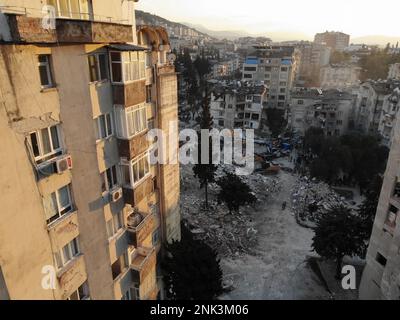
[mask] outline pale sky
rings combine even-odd
[[[137,9],[155,14],[176,22],[188,22],[194,24],[200,24],[211,30],[241,30],[256,34],[265,33],[268,37],[268,32],[303,34],[309,37],[313,37],[315,33],[330,30],[340,31],[350,34],[352,38],[369,35],[382,35],[400,38],[400,0],[381,0],[377,1],[365,0],[289,0],[282,1],[276,0],[202,0],[198,1],[192,0],[140,0],[136,5]]]

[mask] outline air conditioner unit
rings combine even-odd
[[[57,173],[60,174],[68,170],[72,169],[72,160],[71,156],[68,155],[56,160],[56,163]]]
[[[110,201],[114,203],[121,199],[123,195],[123,192],[121,187],[117,187],[110,191]]]

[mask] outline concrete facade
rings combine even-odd
[[[148,142],[145,135],[150,128],[168,129],[169,122],[177,120],[177,83],[174,67],[167,63],[166,54],[170,49],[168,36],[163,28],[156,27],[136,28],[133,1],[93,1],[88,13],[83,11],[75,19],[56,18],[56,30],[42,34],[38,31],[43,1],[30,1],[28,9],[24,7],[26,1],[4,1],[11,6],[6,13],[2,9],[0,33],[5,41],[0,44],[0,130],[5,144],[0,154],[2,160],[0,188],[3,192],[0,198],[5,211],[0,218],[0,297],[12,299],[156,299],[162,284],[158,282],[157,265],[162,241],[180,240],[179,187],[179,164],[149,165],[148,153],[157,148]],[[178,140],[177,131],[171,131],[169,135]],[[86,2],[82,0],[81,11]]]

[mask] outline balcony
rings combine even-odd
[[[124,139],[118,139],[118,148],[120,157],[124,157],[128,160],[132,160],[133,159],[139,155],[147,151],[149,147],[149,143],[147,139],[147,134],[148,130],[145,130],[145,131],[135,136],[131,139],[128,140]]]
[[[113,98],[114,104],[118,105],[122,105],[128,107],[146,102],[146,79],[140,79],[135,81],[127,83],[119,84],[113,83]]]
[[[138,280],[142,282],[144,279],[156,265],[156,253],[155,248],[145,248],[141,247],[136,249],[132,255],[130,267],[132,271],[134,280]]]
[[[127,228],[128,234],[128,240],[129,244],[134,246],[137,248],[143,246],[145,240],[152,234],[155,229],[156,220],[153,214],[148,214],[137,212],[133,212],[128,218],[128,224]]]
[[[152,193],[154,188],[153,181],[150,175],[149,176],[145,178],[142,182],[132,189],[133,188],[124,187],[123,190],[124,199],[127,204],[129,204],[134,207],[135,206],[139,204],[143,199]]]
[[[128,25],[115,23],[94,21],[69,19],[56,19],[56,29],[46,29],[42,27],[42,18],[34,17],[30,17],[18,14],[6,13],[11,35],[11,41],[17,43],[119,43],[132,42],[133,36],[132,26]]]
[[[162,65],[158,66],[158,74],[161,75],[171,74],[175,74],[175,66],[171,64],[164,64],[166,65]]]
[[[71,295],[82,283],[86,281],[87,277],[85,264],[83,255],[79,255],[71,261],[61,270],[57,274],[58,284],[62,292],[62,299],[65,299]]]

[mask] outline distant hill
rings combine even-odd
[[[362,37],[352,38],[350,39],[351,43],[357,44],[360,43],[372,45],[374,44],[382,46],[386,46],[388,42],[389,43],[396,45],[397,41],[398,42],[400,43],[400,36],[398,37],[392,37],[380,35],[372,35],[368,36],[364,36]]]
[[[197,24],[185,23],[184,21],[184,24],[189,26],[201,32],[209,35],[215,38],[232,40],[241,37],[252,36],[248,33],[243,31],[217,31],[208,29],[205,27],[201,25]]]
[[[210,37],[210,35],[199,30],[191,26],[186,25],[182,23],[174,22],[153,14],[139,10],[135,10],[137,24],[158,25],[167,26],[170,28],[180,27],[185,29],[190,29],[196,31],[200,36],[209,37]]]

